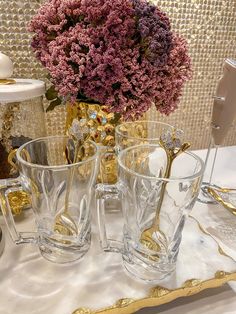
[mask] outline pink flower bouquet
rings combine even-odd
[[[144,0],[48,0],[41,8],[30,24],[30,31],[34,32],[32,45],[37,57],[48,70],[58,95],[62,97],[68,97],[72,103],[77,99],[90,100],[108,106],[110,111],[121,114],[124,119],[131,120],[139,117],[150,108],[153,103],[160,112],[167,115],[176,109],[184,83],[191,77],[190,59],[188,55],[185,40],[171,30],[169,18],[160,9]]]

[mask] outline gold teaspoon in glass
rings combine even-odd
[[[165,180],[162,184],[161,188],[155,216],[152,226],[145,230],[141,233],[140,242],[149,249],[156,252],[160,252],[161,248],[156,239],[154,238],[158,238],[159,242],[165,246],[166,240],[166,236],[160,229],[160,213],[164,198],[167,182]],[[180,154],[185,151],[190,147],[190,143],[181,143],[180,136],[182,132],[179,130],[173,130],[172,132],[168,132],[162,135],[160,139],[160,145],[165,151],[167,158],[167,163],[164,178],[168,179],[170,177],[172,164],[175,158]]]
[[[73,218],[69,212],[69,198],[72,187],[75,172],[75,168],[69,170],[66,190],[64,210],[56,216],[54,228],[54,231],[60,234],[69,236],[78,235],[79,231],[77,225]],[[74,119],[71,126],[69,130],[69,136],[73,139],[75,147],[74,158],[72,164],[81,161],[82,157],[81,156],[81,149],[83,145],[89,136],[89,128],[85,125],[84,121]]]

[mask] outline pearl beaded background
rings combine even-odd
[[[194,148],[201,148],[206,147],[209,141],[210,125],[211,114],[213,102],[212,98],[216,89],[216,86],[222,73],[222,66],[225,58],[236,58],[236,4],[235,0],[180,0],[176,1],[168,0],[153,1],[161,8],[168,13],[172,22],[173,28],[185,36],[188,41],[194,70],[193,80],[187,84],[178,110],[168,117],[158,114],[154,108],[146,115],[149,119],[161,120],[176,125],[180,128],[184,129],[192,143]],[[0,51],[10,56],[15,64],[14,77],[45,79],[47,73],[40,64],[36,61],[30,47],[30,39],[31,35],[27,31],[26,26],[39,7],[43,0],[0,0]],[[65,112],[64,107],[58,107],[53,111],[46,114],[46,121],[48,134],[63,133],[65,120]],[[236,126],[234,125],[224,144],[231,145],[236,144]]]

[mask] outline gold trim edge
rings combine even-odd
[[[195,279],[192,279],[185,282],[182,287],[174,290],[169,290],[165,288],[158,286],[151,289],[150,294],[146,297],[137,300],[131,299],[121,299],[117,301],[114,305],[103,309],[97,310],[92,310],[85,308],[80,308],[74,311],[73,314],[129,314],[134,313],[143,308],[157,306],[168,303],[178,298],[190,296],[198,293],[202,291],[207,289],[220,287],[230,281],[236,281],[236,272],[232,273],[228,273],[223,271],[217,271],[214,278],[203,281]]]
[[[177,299],[181,297],[185,297],[200,293],[200,292],[205,290],[219,287],[225,284],[230,281],[236,281],[236,272],[231,273],[223,271],[216,271],[214,278],[209,279],[205,280],[193,279],[188,280],[179,288],[172,290],[159,286],[157,286],[151,289],[148,296],[140,299],[134,299],[124,298],[119,300],[112,306],[97,310],[93,310],[88,308],[79,308],[75,310],[72,314],[131,314],[136,312],[144,308],[158,306],[168,303]],[[215,239],[207,232],[203,228],[196,218],[190,215],[190,216],[197,224],[200,230],[205,234],[209,236],[217,243],[218,247],[219,254],[226,256],[234,260],[231,256],[227,255],[219,245]]]

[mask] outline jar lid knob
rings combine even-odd
[[[4,81],[6,85],[8,81],[9,83],[14,80],[10,80],[8,79],[12,76],[13,72],[14,69],[12,60],[6,55],[0,52],[0,83]]]

